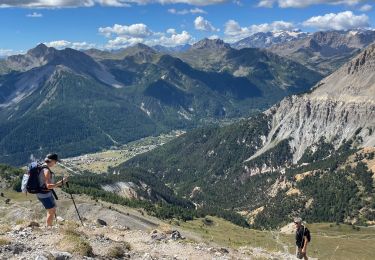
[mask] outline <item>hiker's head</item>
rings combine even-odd
[[[48,154],[45,159],[45,161],[44,159],[45,163],[49,166],[47,167],[51,167],[55,166],[56,163],[59,162],[58,155],[56,154]]]
[[[298,228],[302,225],[302,219],[298,217],[294,219],[294,223],[297,229]]]

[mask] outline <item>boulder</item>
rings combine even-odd
[[[55,257],[53,258],[56,260],[67,260],[72,258],[72,254],[68,253],[69,252],[54,251],[50,253]]]
[[[40,227],[39,223],[35,222],[36,221],[32,221],[26,226],[28,227],[35,228],[36,227]]]
[[[107,222],[101,219],[97,219],[97,223],[102,226],[107,226]]]

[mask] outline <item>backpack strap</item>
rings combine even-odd
[[[301,242],[300,248],[302,248],[302,245],[304,241],[305,230],[305,226],[303,226],[304,228],[303,227],[303,232]]]
[[[42,163],[40,171],[44,169],[48,169],[52,176],[53,174],[54,176],[54,172],[52,171],[51,170],[47,165],[43,164]],[[55,191],[53,190],[55,189],[45,189],[52,192],[52,194],[57,201],[58,199],[58,197]]]

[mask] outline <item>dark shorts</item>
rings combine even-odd
[[[53,196],[49,196],[51,197],[43,198],[38,198],[41,202],[45,208],[46,209],[51,209],[55,207],[56,207],[55,198],[54,200]]]

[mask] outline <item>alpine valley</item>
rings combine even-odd
[[[205,39],[180,54],[186,57],[201,57],[196,60],[182,59],[157,51],[145,45],[140,44],[114,52],[109,52],[92,49],[85,52],[70,49],[58,50],[41,44],[22,55],[11,56],[0,62],[0,161],[18,165],[27,162],[31,155],[39,157],[52,149],[65,157],[96,151],[175,129],[187,129],[221,119],[231,119],[247,116],[265,109],[289,95],[303,92],[310,89],[323,76],[301,64],[266,51],[255,49],[234,49],[220,40],[211,40]]]

